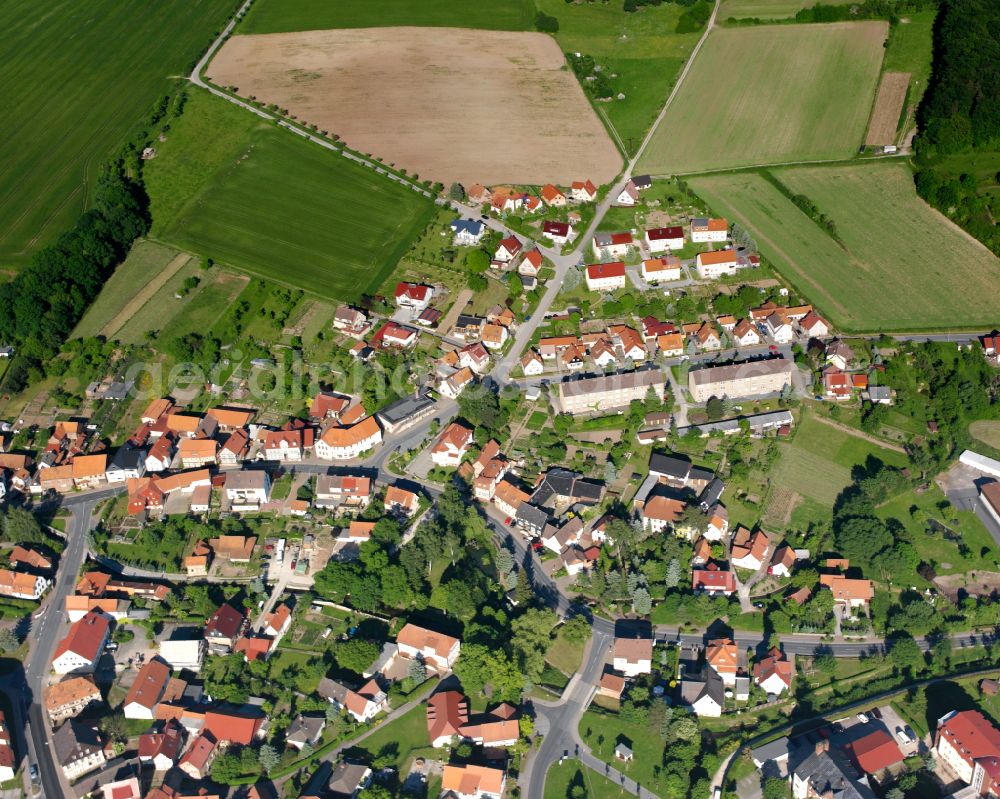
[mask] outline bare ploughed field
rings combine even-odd
[[[896,143],[896,135],[910,79],[910,73],[892,72],[885,72],[882,76],[865,142],[869,146],[890,145]]]
[[[229,39],[209,67],[209,78],[221,85],[238,87],[238,94],[283,107],[303,121],[338,135],[353,149],[382,157],[386,162],[437,182],[532,184],[562,183],[589,178],[598,184],[609,182],[621,168],[622,160],[552,38],[542,34],[441,28],[393,27],[236,36]]]

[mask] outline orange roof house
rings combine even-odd
[[[722,638],[709,641],[705,650],[706,663],[717,672],[725,684],[735,684],[735,679],[739,669],[739,650],[734,641],[728,638]]]
[[[208,409],[206,415],[215,419],[219,426],[224,430],[233,430],[247,426],[256,414],[253,409],[218,407]]]
[[[505,773],[503,769],[489,767],[470,764],[464,765],[446,765],[443,770],[442,781],[442,790],[451,791],[461,797],[499,796],[503,793],[505,782]]]
[[[820,575],[820,584],[830,589],[833,593],[835,602],[849,605],[851,607],[863,606],[870,602],[874,595],[874,589],[871,581],[864,579],[853,579],[844,577],[840,575]]]
[[[139,672],[123,702],[125,717],[139,719],[145,718],[154,719],[154,709],[160,700],[170,679],[171,671],[170,667],[158,657],[154,657],[147,662]]]
[[[869,775],[874,775],[902,762],[904,757],[898,746],[889,733],[883,729],[878,729],[865,736],[855,740],[846,745],[845,749],[854,761],[862,773]]]

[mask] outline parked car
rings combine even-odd
[[[873,708],[867,712],[876,719],[881,720],[882,716],[881,711],[877,708]]]
[[[868,723],[869,719],[868,715],[863,712],[857,714],[856,718],[860,723],[864,724]]]

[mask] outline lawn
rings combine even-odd
[[[616,99],[593,103],[598,112],[611,125],[627,152],[634,153],[665,101],[680,70],[700,36],[699,32],[676,34],[677,23],[685,8],[675,3],[645,6],[632,13],[623,12],[622,2],[567,3],[562,0],[535,0],[538,9],[559,19],[559,31],[554,35],[564,52],[577,52],[593,57],[610,78]],[[624,94],[624,99],[617,99],[619,93]]]
[[[550,645],[545,657],[546,662],[567,675],[571,675],[579,669],[583,657],[584,644],[570,642],[563,636],[561,627]]]
[[[104,161],[151,106],[189,68],[235,6],[234,0],[165,0],[155,3],[122,3],[115,0],[32,2],[28,0],[7,0],[0,9],[0,27],[5,32],[0,48],[0,62],[4,63],[4,102],[0,112],[0,150],[6,154],[0,180],[0,265],[5,267],[22,265],[34,250],[54,240],[85,208]]]
[[[907,167],[888,163],[867,163],[855,165],[774,170],[773,174],[791,191],[805,194],[821,211],[833,219],[842,246],[760,174],[748,173],[701,176],[690,180],[692,188],[719,213],[747,228],[770,263],[841,330],[896,331],[981,326],[985,329],[995,324],[995,297],[1000,284],[1000,260],[918,198]]]
[[[982,442],[995,449],[1000,449],[1000,422],[991,420],[974,421],[970,426],[969,431],[972,436]]]
[[[725,28],[712,30],[679,92],[640,161],[638,169],[656,174],[675,174],[790,161],[850,157],[863,139],[879,75],[887,26],[885,22],[869,22]]]
[[[909,72],[911,77],[907,104],[914,108],[918,105],[928,83],[931,69],[933,38],[933,26],[937,11],[933,9],[909,14],[895,26],[891,30],[886,50],[883,68],[887,71]]]
[[[230,104],[212,97],[193,114],[189,109],[173,127],[170,139],[150,166],[149,188],[154,214],[159,205],[168,220],[156,228],[164,240],[250,273],[327,298],[354,300],[375,288],[389,274],[414,237],[424,227],[434,207],[428,199],[334,153],[272,127],[253,125],[210,158],[201,157],[203,131],[223,128],[230,116]],[[201,114],[219,114],[212,123],[199,118]]]
[[[756,18],[761,19],[784,19],[792,17],[799,11],[812,6],[816,4],[816,0],[722,0],[718,15],[719,20]],[[825,4],[836,5],[850,2],[850,0],[826,0]]]
[[[919,495],[913,492],[907,492],[879,506],[878,514],[885,518],[894,518],[905,526],[922,561],[931,564],[938,575],[963,574],[971,570],[990,569],[998,557],[995,542],[975,513],[967,511],[957,511],[957,522],[943,521],[957,533],[959,540],[950,539],[939,533],[930,534],[923,523],[912,518],[910,508],[915,506],[924,510],[930,516],[942,521],[938,506],[946,497],[935,483],[927,491]]]
[[[493,0],[489,2],[465,2],[461,0],[385,0],[334,0],[257,0],[239,29],[241,34],[284,32],[338,28],[358,28],[392,26],[455,27],[503,30],[529,30],[533,28],[535,11],[532,0]]]
[[[152,275],[168,279],[187,263],[188,257],[174,249],[142,238],[133,247],[125,261],[119,266],[103,287],[98,297],[74,331],[72,336],[82,338],[103,334],[111,338],[145,303],[139,294],[143,288],[156,288],[164,283],[153,283],[150,279]],[[164,272],[168,265],[173,272]]]
[[[545,778],[543,799],[570,799],[571,795],[570,790],[572,786],[581,785],[585,787],[587,799],[609,799],[626,795],[623,788],[602,775],[585,766],[575,759],[569,759],[564,762],[553,764],[549,769]]]
[[[804,411],[792,442],[780,443],[780,456],[771,475],[774,483],[830,508],[840,492],[852,482],[851,468],[865,464],[868,457],[874,457],[890,465],[899,466],[905,465],[905,455],[883,448],[818,421],[811,413]]]
[[[392,721],[383,725],[380,729],[354,747],[352,751],[367,752],[372,758],[382,755],[390,755],[395,759],[387,765],[394,766],[401,775],[406,773],[404,767],[410,758],[425,749],[433,753],[428,737],[425,705],[421,703],[403,715]]]

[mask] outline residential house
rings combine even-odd
[[[203,576],[207,575],[213,554],[211,547],[204,541],[198,541],[195,545],[190,555],[185,557],[184,562],[185,571],[188,576]]]
[[[506,783],[506,774],[502,768],[465,764],[467,765],[445,765],[442,776],[442,791],[452,794],[459,799],[499,799],[503,796]]]
[[[646,360],[647,353],[642,336],[633,328],[627,325],[613,325],[608,328],[608,333],[615,344],[620,347],[623,357],[634,362]]]
[[[790,774],[792,783],[792,795],[797,799],[834,796],[838,799],[875,799],[875,794],[868,786],[867,781],[863,783],[856,780],[857,773],[850,767],[847,759],[839,756],[833,757],[830,753],[830,740],[821,738],[811,749],[800,747],[789,760],[787,769]]]
[[[242,612],[238,610],[228,603],[224,603],[207,619],[203,634],[211,654],[229,654],[232,650],[243,629],[245,618]]]
[[[211,766],[220,749],[217,739],[211,732],[201,731],[193,740],[178,764],[178,768],[194,780],[201,780],[207,778],[211,771]]]
[[[459,639],[408,623],[398,632],[396,641],[401,656],[421,661],[428,670],[441,674],[448,673],[459,655],[460,647]]]
[[[319,392],[312,401],[309,412],[309,418],[318,421],[329,419],[339,419],[351,404],[351,398],[330,392]]]
[[[286,425],[280,430],[270,430],[265,432],[263,440],[263,449],[266,460],[280,462],[297,462],[302,460],[307,449],[312,449],[313,441],[313,428],[297,428]]]
[[[475,382],[475,376],[471,369],[467,367],[463,367],[442,380],[439,384],[439,390],[441,394],[451,399],[456,399],[467,387]]]
[[[362,311],[349,306],[344,305],[338,307],[335,313],[333,321],[333,325],[335,329],[340,330],[350,335],[358,335],[368,328],[368,322],[366,314]]]
[[[372,772],[368,766],[340,761],[333,769],[328,785],[328,790],[332,799],[355,799],[360,791],[366,788],[370,784]]]
[[[52,744],[57,762],[60,766],[66,778],[71,782],[86,774],[103,766],[107,761],[107,751],[99,732],[94,727],[70,719],[55,731],[52,736]]]
[[[492,192],[486,187],[477,183],[470,186],[466,193],[466,198],[469,203],[473,205],[480,205],[485,202],[489,202],[492,196]]]
[[[237,429],[231,433],[219,449],[217,455],[219,465],[223,467],[234,467],[240,464],[248,457],[250,450],[250,435],[245,429]]]
[[[172,462],[174,451],[174,437],[170,434],[165,434],[157,439],[146,455],[144,464],[146,472],[157,473],[169,469]]]
[[[792,361],[784,358],[772,358],[767,360],[742,362],[723,366],[711,366],[690,370],[688,377],[688,388],[695,402],[706,402],[712,397],[747,398],[778,393],[791,385]]]
[[[706,665],[722,679],[724,685],[735,686],[737,676],[739,672],[739,648],[731,638],[721,638],[708,641],[705,651]]]
[[[639,192],[633,181],[629,180],[615,198],[615,205],[629,207],[636,205],[639,200]]]
[[[794,338],[794,332],[791,325],[783,315],[775,311],[767,317],[764,322],[767,332],[775,342],[781,344],[791,342]]]
[[[590,202],[596,199],[597,193],[597,188],[589,179],[585,181],[574,181],[571,186],[571,198],[577,202]]]
[[[690,238],[693,243],[725,242],[728,237],[729,226],[726,219],[717,219],[699,217],[690,219]]]
[[[366,723],[383,711],[388,710],[389,704],[387,695],[377,680],[371,679],[356,691],[348,688],[345,685],[325,677],[319,684],[318,693],[338,709],[346,712],[360,723]]]
[[[803,334],[811,338],[822,338],[828,336],[830,331],[829,326],[815,311],[811,311],[799,321],[799,327]]]
[[[709,717],[716,718],[721,717],[725,699],[725,686],[721,678],[712,671],[708,671],[702,679],[685,678],[680,682],[679,691],[679,704],[700,717]]]
[[[692,569],[692,589],[696,592],[701,592],[713,595],[719,594],[730,597],[736,590],[735,576],[733,572],[721,570],[716,563],[709,563],[702,569]]]
[[[410,518],[415,515],[419,507],[419,498],[415,493],[395,485],[387,487],[384,503],[384,506],[387,513],[395,513],[407,518]]]
[[[598,684],[596,694],[617,700],[620,700],[625,688],[626,681],[624,676],[611,671],[606,670],[602,675]]]
[[[431,460],[437,466],[445,468],[457,467],[468,452],[474,440],[473,430],[462,423],[453,422],[440,434],[431,451]]]
[[[684,502],[661,493],[657,493],[647,497],[640,510],[640,518],[643,529],[655,534],[673,526],[685,508]]]
[[[452,221],[450,226],[454,233],[453,243],[458,246],[474,246],[480,243],[486,231],[485,225],[479,220],[457,218]]]
[[[494,261],[503,264],[511,263],[522,251],[523,245],[517,237],[513,236],[509,236],[500,241],[494,255]]]
[[[318,715],[306,715],[299,713],[286,730],[285,743],[300,751],[307,745],[314,747],[321,739],[326,723],[325,717]]]
[[[551,221],[546,221],[543,226],[542,235],[552,241],[552,243],[558,246],[563,246],[572,241],[575,236],[575,232],[573,226],[567,222]]]
[[[820,578],[820,585],[829,588],[833,594],[835,604],[844,606],[849,609],[866,608],[874,595],[873,583],[869,580],[847,578],[841,575],[822,574]]]
[[[518,274],[530,277],[537,277],[543,263],[543,257],[541,253],[536,247],[525,254],[518,266]]]
[[[208,541],[216,556],[225,558],[234,563],[249,563],[257,541],[256,536],[230,535],[221,535]]]
[[[723,276],[733,275],[740,267],[739,260],[734,250],[716,250],[698,253],[696,257],[696,267],[699,277],[703,279],[717,279]]]
[[[826,362],[839,370],[847,370],[854,360],[855,356],[853,349],[840,339],[835,339],[828,344],[825,351]]]
[[[109,639],[111,622],[110,618],[98,612],[88,611],[82,618],[72,624],[68,633],[58,644],[53,656],[52,667],[57,674],[82,674],[94,672],[97,663]]]
[[[756,571],[760,569],[763,564],[770,541],[766,533],[759,530],[752,533],[744,527],[739,527],[733,537],[730,556],[732,564],[737,567]]]
[[[767,656],[754,665],[753,674],[755,683],[771,696],[778,696],[784,692],[790,690],[793,677],[793,665],[778,648],[772,648]]]
[[[656,345],[658,350],[666,357],[677,357],[684,354],[684,335],[681,333],[669,333],[660,335],[656,339]]]
[[[467,698],[460,692],[456,690],[438,691],[427,700],[426,717],[430,746],[437,748],[448,746],[460,735],[460,731],[469,721],[469,708]]]
[[[624,638],[616,637],[613,646],[613,669],[627,677],[635,677],[642,674],[649,674],[652,670],[652,658],[653,640],[648,638]]]
[[[624,259],[635,244],[632,234],[628,232],[607,233],[599,232],[593,237],[592,248],[595,257],[603,260],[612,259]]]
[[[245,427],[250,424],[256,412],[254,409],[233,407],[214,407],[206,410],[206,416],[217,421],[219,433],[228,434]]]
[[[351,475],[319,475],[316,480],[314,502],[318,508],[327,508],[363,511],[370,505],[372,489],[371,479],[367,476]]]
[[[467,723],[460,726],[459,733],[462,738],[482,747],[507,747],[516,744],[520,737],[517,709],[509,703],[502,703],[486,712],[469,719]]]
[[[501,349],[508,339],[509,335],[507,327],[499,324],[487,324],[483,326],[481,334],[482,345],[489,349],[496,350]]]
[[[124,446],[118,449],[106,470],[105,477],[109,484],[123,483],[130,479],[136,479],[142,477],[146,470],[146,453],[142,450]]]
[[[51,582],[46,577],[34,574],[6,569],[0,569],[0,596],[5,596],[17,599],[30,600],[39,600]]]
[[[563,207],[567,205],[567,196],[553,184],[546,184],[541,188],[540,195],[542,200],[548,207]]]
[[[140,761],[145,764],[151,764],[155,772],[165,772],[174,766],[180,756],[183,749],[185,735],[184,727],[175,719],[167,719],[160,729],[153,729],[139,736],[137,750]]]
[[[626,288],[626,274],[624,262],[619,261],[588,265],[585,270],[585,278],[588,291],[609,291]]]
[[[237,512],[258,511],[261,506],[269,502],[271,485],[270,478],[267,472],[262,470],[248,470],[229,473],[226,477],[225,488],[226,497],[233,511]]]
[[[694,339],[701,350],[705,351],[712,350],[716,350],[721,348],[721,340],[717,331],[709,322],[704,322],[694,334]]]
[[[735,326],[732,333],[733,339],[735,344],[740,347],[750,347],[759,345],[762,342],[760,336],[755,326],[746,319],[741,319]]]
[[[72,469],[73,485],[80,490],[94,489],[106,481],[107,463],[108,458],[106,453],[89,455],[78,455],[73,458]]]
[[[1000,774],[996,768],[1000,758],[1000,731],[978,710],[950,711],[938,720],[934,743],[934,751],[937,756],[957,778],[967,785],[973,786],[975,796],[1000,796]]]
[[[680,280],[682,275],[680,259],[675,256],[662,257],[644,260],[641,269],[642,278],[650,283],[673,281]]]
[[[683,230],[680,226],[670,226],[650,229],[646,229],[644,236],[646,245],[651,253],[665,252],[671,250],[681,250],[685,245]]]
[[[132,684],[122,704],[125,719],[144,719],[151,720],[155,718],[155,709],[163,695],[171,675],[170,666],[161,659],[153,657],[144,664]]]
[[[70,677],[49,687],[45,694],[45,708],[51,722],[55,724],[78,715],[89,706],[102,703],[102,695],[91,677],[80,677]]]
[[[533,376],[541,374],[544,370],[544,365],[541,357],[534,349],[529,349],[520,360],[520,365],[525,376]]]
[[[859,738],[853,740],[845,745],[845,752],[862,775],[877,778],[891,773],[898,774],[905,756],[890,733],[885,728],[878,728]]]
[[[261,631],[266,635],[274,638],[278,638],[286,633],[290,626],[292,621],[292,608],[286,603],[281,603],[270,612],[265,615],[262,624]]]
[[[458,351],[458,366],[471,369],[475,374],[482,374],[486,372],[490,363],[490,355],[483,343],[479,342],[476,342],[466,345]],[[485,337],[486,327],[495,327],[492,325],[483,325],[483,333]],[[506,328],[502,328],[504,331],[502,340],[506,341]]]
[[[181,460],[182,467],[186,469],[202,467],[215,464],[217,460],[218,443],[213,439],[182,438],[178,447],[178,454]]]
[[[397,306],[408,308],[419,313],[426,309],[434,295],[434,290],[431,286],[406,282],[399,282],[395,289],[395,301]]]
[[[497,484],[494,491],[493,501],[497,508],[507,515],[512,517],[516,515],[521,505],[529,500],[530,495],[513,482],[503,478]]]

